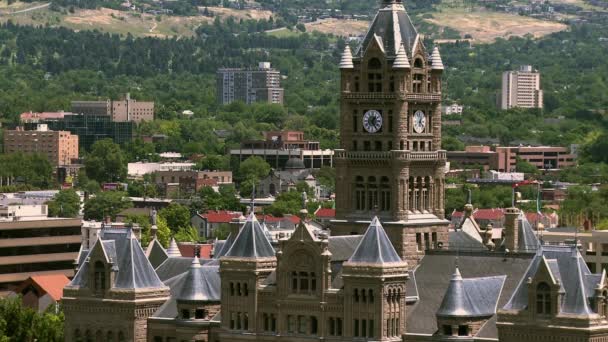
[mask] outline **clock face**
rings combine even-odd
[[[414,113],[413,120],[413,126],[414,130],[416,133],[420,133],[424,132],[426,125],[426,118],[424,112],[420,110],[419,110]]]
[[[363,125],[366,131],[370,133],[374,133],[378,131],[379,131],[382,126],[382,117],[380,113],[376,110],[370,110],[366,112],[365,113],[363,117]]]

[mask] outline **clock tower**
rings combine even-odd
[[[427,249],[447,247],[448,223],[444,218],[444,179],[446,152],[441,149],[441,77],[444,67],[437,47],[429,54],[400,0],[384,0],[362,42],[353,54],[347,45],[340,61],[341,76],[340,147],[334,154],[337,172],[336,197],[336,219],[331,223],[332,235],[362,234],[375,214],[380,218],[395,248],[402,258],[414,265]]]

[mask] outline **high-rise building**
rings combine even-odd
[[[537,70],[533,70],[531,65],[525,65],[520,67],[520,71],[508,71],[503,73],[502,82],[502,90],[500,100],[500,107],[504,110],[515,107],[528,108],[543,108],[543,93],[540,87],[540,74]]]
[[[444,220],[444,174],[447,153],[441,148],[441,76],[444,68],[437,46],[430,54],[400,1],[385,1],[362,42],[353,55],[347,45],[340,61],[341,76],[341,102],[340,149],[335,151],[334,162],[336,166],[336,218],[332,223],[332,235],[362,234],[374,212],[384,221],[387,233],[400,256],[415,264],[423,252],[418,246],[438,248],[447,244],[448,221]]]
[[[131,98],[129,93],[127,93],[125,99],[121,100],[90,101],[72,101],[72,112],[80,114],[99,116],[110,116],[114,122],[133,122],[138,123],[144,121],[152,121],[154,118],[154,102],[139,102]]]
[[[44,124],[37,124],[36,130],[24,130],[20,127],[15,130],[6,130],[4,133],[4,153],[39,153],[46,156],[51,164],[55,166],[70,165],[72,160],[78,158],[79,150],[79,137],[70,133],[69,131],[53,131],[48,129],[48,125]]]
[[[272,69],[269,62],[260,62],[257,69],[224,68],[217,71],[217,99],[222,104],[228,104],[234,101],[241,101],[248,104],[259,102],[264,102],[282,104],[283,102],[284,89],[280,87],[280,80],[281,76],[278,70]]]

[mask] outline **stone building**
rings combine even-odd
[[[417,239],[435,248],[440,245],[448,246],[447,222],[444,218],[444,180],[446,152],[441,149],[441,76],[444,68],[437,46],[429,53],[400,0],[384,0],[364,39],[353,55],[347,45],[340,61],[341,76],[340,149],[335,151],[336,179],[336,218],[332,223],[332,234],[346,235],[363,232],[372,212],[376,212],[385,224],[389,236],[400,256],[414,264],[423,254],[415,248]]]
[[[78,270],[73,280],[65,287],[62,300],[65,316],[65,341],[146,341],[146,320],[163,304],[169,299],[169,288],[163,284],[150,264],[134,234],[129,228],[117,229],[102,229],[101,234],[91,249],[82,253],[78,265]]]

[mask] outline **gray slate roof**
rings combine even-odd
[[[456,268],[437,314],[438,317],[490,317],[496,313],[496,307],[506,276],[483,277],[463,279],[457,266]]]
[[[254,214],[252,212],[247,219],[246,223],[240,231],[231,247],[224,256],[227,257],[254,258],[275,257],[275,251],[267,237],[266,230],[258,221]]]
[[[521,255],[517,257],[509,257],[505,259],[503,253],[465,253],[453,251],[437,253],[427,253],[421,260],[414,273],[415,277],[411,277],[407,282],[415,281],[418,292],[419,300],[413,305],[407,305],[407,333],[432,334],[437,331],[436,314],[440,307],[453,275],[457,257],[459,267],[464,277],[468,278],[483,277],[506,276],[503,287],[498,300],[498,308],[502,307],[509,299],[525,272],[531,261],[532,255]],[[497,338],[496,325],[490,319],[482,328],[478,335],[490,338]]]
[[[328,248],[331,254],[332,254],[331,258],[332,262],[345,261],[349,259],[353,255],[363,236],[364,235],[350,235],[348,236],[330,236],[328,239]]]
[[[397,54],[401,45],[405,46],[407,56],[412,56],[412,52],[415,42],[419,40],[419,36],[406,11],[404,6],[400,3],[392,3],[390,4],[383,4],[384,7],[378,11],[368,31],[361,44],[356,50],[355,57],[362,57],[369,46],[375,39],[378,39],[384,49],[386,56],[393,59]],[[419,44],[423,44],[420,40]]]
[[[177,301],[188,303],[193,302],[205,302],[209,301],[216,302],[220,302],[221,285],[219,271],[219,266],[215,265],[211,266],[201,266],[197,259],[195,265],[194,257],[191,261],[191,266],[189,270],[165,281],[170,288],[171,296],[153,315],[153,317],[162,318],[175,318],[178,316]]]
[[[118,271],[112,288],[133,289],[165,287],[159,278],[148,260],[138,241],[135,237],[130,229],[107,229],[103,228],[99,238],[91,250],[102,247],[107,259],[114,263],[113,270]],[[70,284],[72,286],[87,286],[89,262],[84,262]]]
[[[153,239],[150,243],[147,250],[147,256],[153,268],[157,268],[161,264],[169,257],[167,253],[161,244],[157,239]]]
[[[185,274],[182,288],[181,289],[176,297],[178,301],[193,302],[208,302],[210,301],[219,302],[221,298],[221,289],[220,282],[219,267],[215,266],[201,266],[197,257],[194,257],[189,270]]]
[[[214,247],[214,259],[218,259],[226,254],[234,242],[234,241],[236,237],[231,233],[227,236],[226,240],[223,240],[217,241],[215,246]]]
[[[162,264],[155,269],[158,276],[163,282],[187,271],[191,265],[193,258],[187,257],[176,257],[166,259]],[[199,263],[202,265],[206,265],[213,264],[212,262],[216,260],[203,259],[199,259]]]
[[[402,262],[401,258],[399,257],[386,233],[377,217],[374,217],[355,251],[348,261],[350,263],[382,264]]]
[[[504,307],[507,310],[521,310],[526,308],[528,304],[528,287],[525,281],[529,278],[533,279],[541,267],[547,267],[549,271],[555,280],[560,282],[563,295],[562,305],[559,309],[561,313],[581,315],[592,315],[594,312],[591,306],[590,299],[594,294],[594,289],[601,280],[601,274],[592,274],[588,268],[585,262],[577,248],[573,246],[553,246],[543,245],[534,258],[512,297]]]
[[[518,247],[519,251],[528,252],[533,252],[537,250],[539,245],[539,241],[532,226],[525,216],[522,211],[519,218],[520,222],[518,226],[519,233],[518,238]]]
[[[483,243],[477,240],[471,236],[466,232],[462,230],[456,231],[449,231],[448,236],[448,242],[450,250],[471,251],[487,251],[487,247],[484,246]]]

